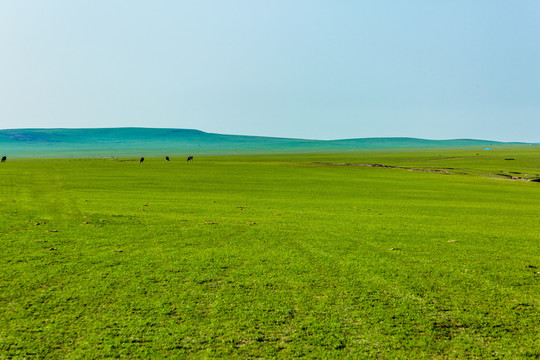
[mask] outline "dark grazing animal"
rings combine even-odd
[[[3,156],[1,160],[2,163],[5,163],[7,158],[5,157],[7,156]]]
[[[170,161],[169,156],[166,156],[165,159],[168,163]]]
[[[193,161],[193,156],[188,156],[187,161],[188,162]]]
[[[140,164],[144,162],[144,157],[141,157],[139,163]]]

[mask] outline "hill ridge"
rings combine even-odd
[[[90,157],[151,156],[195,154],[200,155],[264,154],[277,153],[328,152],[363,150],[438,147],[462,147],[466,146],[483,147],[510,145],[525,145],[525,143],[469,139],[434,140],[408,137],[395,137],[359,138],[332,140],[321,140],[259,136],[218,134],[192,129],[133,127],[114,127],[110,128],[58,128],[8,129],[0,130],[0,152],[11,157]]]

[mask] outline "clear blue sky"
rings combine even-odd
[[[191,128],[220,133],[324,139],[403,136],[437,139],[464,138],[540,142],[540,0],[408,0],[380,1],[352,0],[192,0],[103,1],[69,0],[0,0],[0,128],[103,127],[133,126]]]

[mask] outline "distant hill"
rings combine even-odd
[[[0,130],[0,155],[6,155],[10,158],[36,157],[45,158],[106,157],[158,156],[211,155],[293,153],[326,152],[364,150],[439,147],[474,147],[479,148],[509,145],[526,145],[522,143],[510,143],[482,140],[467,139],[445,140],[431,140],[411,138],[368,138],[337,140],[328,141],[251,136],[227,135],[208,133],[199,130],[150,128],[98,128],[94,129],[22,129]]]

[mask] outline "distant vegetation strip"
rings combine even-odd
[[[217,134],[187,129],[138,128],[96,128],[92,129],[20,129],[0,130],[0,152],[12,158],[67,158],[90,157],[163,156],[168,155],[175,156],[191,154],[202,155],[265,154],[323,152],[414,148],[459,147],[474,147],[491,148],[495,146],[524,146],[529,144],[514,142],[502,142],[472,139],[434,140],[411,138],[367,138],[336,140],[315,140]]]

